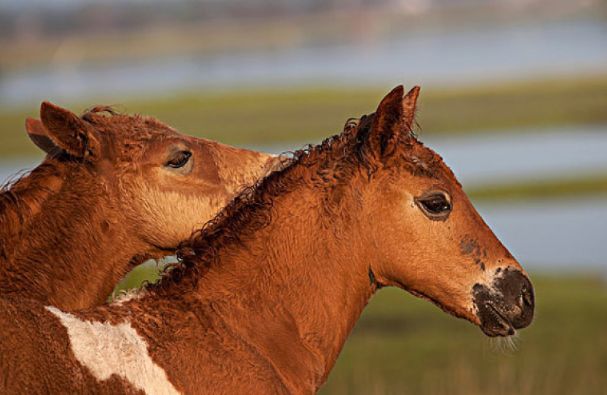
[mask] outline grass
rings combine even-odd
[[[288,142],[313,142],[340,131],[347,118],[371,112],[390,87],[372,88],[299,88],[225,92],[187,93],[119,102],[118,108],[127,112],[152,115],[186,133],[201,136],[231,144],[260,146]],[[607,75],[577,79],[565,79],[424,91],[419,103],[418,120],[422,128],[421,134],[456,134],[477,133],[488,130],[513,130],[532,127],[538,128],[573,124],[582,125],[607,123]],[[22,109],[0,110],[0,127],[2,131],[0,154],[1,159],[34,154],[38,151],[25,135],[23,124],[26,116],[37,116],[37,105]],[[85,103],[62,104],[77,112],[96,103],[92,101]]]
[[[531,327],[521,332],[515,341],[516,351],[501,342],[485,338],[479,330],[466,322],[448,316],[426,302],[415,299],[395,289],[382,290],[371,302],[347,343],[322,393],[327,394],[586,394],[604,394],[607,387],[607,314],[604,314],[607,301],[607,288],[604,282],[590,277],[539,277],[534,279],[537,299],[536,318]]]
[[[522,331],[514,342],[516,349],[512,349],[506,342],[487,338],[473,325],[447,315],[431,304],[396,289],[383,289],[372,299],[347,342],[321,394],[467,394],[521,394],[604,394],[607,387],[607,286],[604,281],[595,277],[578,275],[557,277],[533,276],[537,304],[536,317],[531,327]],[[155,278],[156,272],[148,266],[142,268],[129,280],[131,286],[137,285],[144,277]]]
[[[607,196],[607,174],[599,173],[567,178],[535,180],[510,184],[489,185],[469,190],[468,194],[473,201],[503,201],[528,200],[544,198],[569,198],[593,195],[598,196]]]

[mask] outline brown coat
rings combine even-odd
[[[88,112],[81,118],[66,110],[44,102],[41,108],[42,122],[30,119],[26,125],[30,137],[48,155],[41,165],[0,193],[0,294],[34,298],[67,310],[89,307],[103,303],[121,278],[133,267],[147,258],[156,258],[173,254],[178,245],[208,220],[245,186],[253,183],[268,171],[275,159],[270,155],[227,146],[207,140],[185,136],[152,118],[114,114],[110,109],[99,107]]]
[[[0,330],[13,334],[0,340],[0,370],[6,372],[2,392],[15,393],[26,386],[35,391],[105,393],[141,390],[151,394],[236,394],[313,394],[325,381],[347,337],[371,296],[382,286],[397,286],[432,301],[448,312],[480,326],[488,335],[508,335],[510,331],[529,325],[533,311],[533,293],[525,273],[480,218],[449,169],[435,153],[418,142],[410,132],[418,88],[404,97],[400,86],[384,98],[375,114],[363,118],[359,125],[306,151],[299,151],[285,168],[266,177],[257,187],[238,196],[217,218],[179,250],[181,263],[168,272],[159,284],[111,305],[72,314],[33,302],[7,301],[0,307]]]

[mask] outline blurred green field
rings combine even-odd
[[[291,88],[285,91],[277,90],[192,93],[183,93],[172,96],[134,99],[116,105],[119,110],[130,113],[151,114],[186,133],[233,144],[264,148],[274,144],[315,142],[340,130],[347,118],[371,112],[389,88]],[[463,134],[504,131],[510,133],[522,132],[527,128],[538,129],[568,125],[607,124],[607,75],[583,79],[531,81],[499,85],[485,85],[466,88],[423,91],[417,119],[421,127],[420,135]],[[571,179],[545,180],[541,182],[494,186],[468,191],[474,200],[522,199],[607,193],[607,179],[605,174],[587,174]],[[41,155],[24,133],[24,119],[28,116],[36,116],[37,106],[25,109],[0,110],[0,126],[1,130],[0,159],[9,160],[22,156]],[[62,104],[79,113],[92,103]]]
[[[433,305],[397,289],[389,288],[380,290],[370,303],[346,344],[321,394],[490,394],[500,395],[513,394],[578,394],[590,395],[607,393],[607,282],[598,276],[583,275],[551,277],[531,276],[535,286],[537,310],[534,323],[514,339],[514,349],[504,340],[487,338],[473,325],[445,314]],[[150,265],[139,268],[122,286],[137,286],[145,278],[155,279],[155,270]]]
[[[297,88],[223,92],[193,92],[161,97],[131,99],[113,104],[122,112],[152,115],[186,133],[237,145],[265,146],[287,142],[311,143],[340,131],[346,119],[374,111],[379,101],[391,87],[379,88]],[[418,121],[422,128],[420,134],[459,134],[503,130],[513,131],[551,126],[600,124],[607,123],[607,75],[579,79],[567,79],[521,82],[497,85],[487,85],[437,90],[423,90],[419,104]],[[0,148],[0,158],[5,159],[18,156],[37,154],[36,149],[24,134],[24,117],[38,115],[38,104],[19,109],[0,109],[0,129],[3,133]],[[93,101],[86,103],[57,103],[78,112],[100,102]],[[410,85],[416,81],[404,81]]]
[[[507,184],[487,185],[469,189],[465,188],[470,198],[475,202],[486,201],[513,201],[522,200],[526,201],[547,198],[553,199],[562,198],[573,198],[585,196],[603,197],[607,197],[607,174],[598,172],[593,174],[584,174],[574,177],[562,177],[520,182]]]

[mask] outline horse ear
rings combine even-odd
[[[75,114],[67,110],[48,102],[43,102],[41,105],[40,113],[43,126],[46,131],[46,135],[52,142],[57,147],[71,155],[78,158],[95,157],[100,153],[100,144],[95,132],[91,130],[87,124]]]
[[[420,90],[420,86],[414,86],[405,96],[403,86],[399,85],[384,97],[380,103],[376,111],[371,133],[369,137],[369,143],[373,152],[378,153],[380,158],[393,151],[398,143],[401,134],[406,133],[410,136],[415,120],[416,103]]]
[[[31,118],[27,118],[25,125],[26,131],[29,137],[33,143],[47,154],[52,156],[60,153],[61,149],[55,145],[51,138],[49,137],[46,129],[40,120],[35,119]]]
[[[412,132],[413,126],[415,120],[416,106],[417,99],[419,95],[420,91],[420,86],[414,86],[405,96],[402,101],[403,111],[403,118],[402,122],[406,132]]]
[[[375,116],[369,137],[369,142],[372,152],[378,153],[380,157],[387,153],[391,146],[393,146],[400,132],[400,125],[403,114],[403,100],[404,88],[400,84],[384,97],[380,103],[375,113]]]

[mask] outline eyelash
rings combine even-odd
[[[188,151],[180,151],[173,159],[169,160],[166,164],[166,166],[172,168],[177,169],[181,168],[187,164],[190,159],[192,155],[192,153]]]
[[[415,200],[416,202],[425,214],[431,219],[445,219],[449,214],[452,210],[452,203],[445,194],[441,192],[437,192],[423,197]]]

